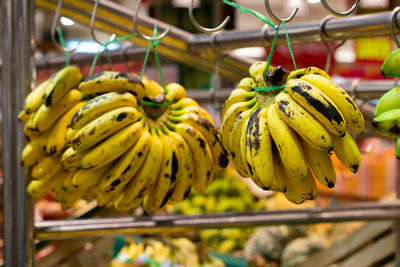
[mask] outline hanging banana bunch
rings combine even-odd
[[[327,73],[315,67],[309,67],[286,73],[279,67],[275,69],[271,66],[266,73],[267,62],[260,61],[253,64],[249,69],[250,76],[242,79],[226,101],[222,111],[223,121],[220,129],[224,148],[231,154],[234,167],[242,177],[250,177],[261,189],[283,192],[288,200],[298,204],[316,198],[317,192],[315,179],[325,186],[330,188],[334,187],[336,179],[336,173],[330,157],[332,150],[347,169],[355,173],[359,167],[361,159],[359,150],[348,130],[361,135],[364,129],[364,120],[361,112],[349,95],[341,88],[333,82]]]

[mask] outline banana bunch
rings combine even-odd
[[[234,167],[242,177],[250,177],[260,188],[284,193],[287,199],[295,203],[301,203],[307,200],[316,198],[317,194],[314,177],[324,186],[331,188],[335,185],[336,175],[330,156],[332,150],[346,167],[353,172],[357,172],[360,164],[360,153],[353,139],[347,129],[357,134],[363,133],[364,127],[364,120],[361,112],[348,94],[341,88],[333,82],[327,73],[315,67],[309,67],[287,73],[279,67],[275,69],[271,67],[264,77],[267,62],[256,62],[249,69],[250,77],[243,78],[227,100],[222,110],[223,121],[220,129],[224,148],[231,153]],[[256,88],[281,85],[286,88],[262,91]]]
[[[400,160],[400,86],[396,86],[384,94],[383,94],[379,100],[375,108],[374,114],[374,118],[372,121],[372,125],[375,130],[382,135],[391,138],[397,138],[396,147],[396,157]],[[400,49],[396,49],[387,56],[381,67],[381,73],[387,77],[400,77],[399,67],[400,53]]]

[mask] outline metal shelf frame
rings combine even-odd
[[[48,221],[33,223],[33,206],[25,191],[25,172],[19,163],[20,156],[24,143],[22,124],[17,123],[18,111],[23,108],[23,99],[26,93],[30,91],[34,74],[33,57],[34,45],[33,32],[34,4],[39,8],[55,11],[58,0],[5,0],[1,2],[2,21],[1,36],[2,61],[1,80],[1,105],[3,120],[4,194],[4,222],[5,266],[34,266],[34,254],[33,243],[34,239],[53,239],[79,237],[85,235],[95,235],[129,233],[155,233],[219,227],[243,227],[263,225],[328,222],[357,220],[400,219],[400,200],[389,203],[373,203],[308,209],[194,215],[188,216],[181,215],[113,218],[101,219]],[[160,44],[159,51],[161,56],[210,72],[214,70],[217,56],[221,51],[241,47],[262,45],[262,35],[269,41],[272,36],[272,29],[262,30],[221,32],[217,35],[209,34],[191,34],[151,18],[139,16],[139,29],[148,35],[151,31],[153,23],[157,25],[160,31],[170,27],[171,31]],[[382,13],[329,20],[325,26],[328,40],[336,40],[390,35],[390,11]],[[125,35],[133,32],[132,13],[111,2],[102,2],[99,7],[95,26],[107,32]],[[234,56],[226,52],[222,58],[220,74],[225,78],[236,81],[247,74],[247,68],[254,60]],[[65,0],[61,13],[84,25],[89,25],[94,0]],[[287,26],[292,43],[320,42],[319,22]],[[392,87],[392,82],[388,81],[384,88],[381,82],[374,87],[369,83],[360,83],[354,92],[356,96],[367,99],[376,97]],[[46,68],[62,64],[62,60],[55,58],[43,62],[39,67]],[[148,43],[137,37],[133,37],[130,42],[144,48]],[[89,60],[88,56],[77,55],[72,58],[72,62],[81,63]],[[126,52],[129,55],[143,55],[143,49],[133,49]],[[202,93],[192,91],[192,96],[200,100],[208,91]],[[114,58],[127,59],[124,51],[115,53]],[[395,31],[399,34],[399,15],[395,15]],[[284,37],[281,33],[278,37],[278,44],[284,43]],[[400,245],[397,245],[396,257],[400,256]],[[224,94],[220,100],[226,99]],[[400,244],[400,234],[397,243]]]

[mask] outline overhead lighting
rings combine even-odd
[[[96,53],[99,51],[104,51],[104,47],[93,41],[84,41],[80,42],[76,40],[70,40],[66,42],[66,45],[67,49],[71,50],[76,49],[75,52],[78,53]],[[121,45],[117,43],[112,43],[108,45],[107,46],[107,50],[111,51],[119,49]]]
[[[75,24],[74,21],[66,17],[62,16],[60,18],[60,23],[65,26],[70,26]]]
[[[308,0],[306,1],[310,4],[316,4],[320,2],[320,0]]]

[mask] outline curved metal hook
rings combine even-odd
[[[276,16],[275,15],[272,10],[269,4],[269,0],[264,0],[267,11],[271,18],[276,22],[280,24],[283,22],[287,23],[288,22],[292,20],[296,14],[299,9],[300,8],[295,8],[290,15],[290,16],[284,19],[281,19]]]
[[[94,30],[94,25],[96,17],[99,1],[100,0],[95,0],[95,1],[92,13],[90,24],[90,31],[92,38],[95,42],[101,46],[104,46],[105,43],[100,42],[95,35]],[[115,34],[111,35],[109,42],[115,38]]]
[[[193,25],[199,30],[203,32],[209,33],[218,31],[219,30],[226,26],[230,19],[230,16],[227,16],[222,23],[218,26],[214,28],[207,28],[200,25],[195,19],[193,14],[193,10],[194,0],[191,0],[190,5],[188,11],[189,13],[189,17]]]
[[[58,20],[59,20],[60,12],[62,6],[63,0],[59,0],[55,14],[53,20],[51,28],[51,39],[54,45],[61,50],[65,52],[72,52],[76,51],[76,50],[81,42],[82,41],[79,41],[76,47],[76,48],[69,50],[63,47],[56,41],[56,36],[55,38],[56,33],[56,29]]]
[[[146,35],[139,31],[137,24],[137,19],[140,7],[142,1],[140,0],[138,0],[135,13],[133,18],[134,28],[136,33],[143,38],[150,41],[156,41],[160,40],[165,36],[166,36],[170,29],[171,28],[168,28],[160,35],[156,37],[150,37]]]
[[[357,7],[360,2],[360,0],[356,0],[356,1],[352,7],[348,10],[344,12],[338,12],[334,10],[330,7],[329,6],[326,2],[326,0],[321,0],[321,2],[325,9],[330,13],[335,16],[342,17],[346,16],[352,13]]]
[[[327,35],[325,28],[326,23],[333,18],[330,16],[326,16],[321,22],[319,32],[322,43],[323,43],[327,50],[327,58],[325,66],[325,72],[329,72],[331,64],[331,60],[333,52],[334,51],[345,43],[346,39],[342,40],[342,42],[337,45],[332,49],[326,41],[325,38]]]
[[[394,26],[396,14],[400,11],[400,7],[396,7],[391,13],[390,20],[390,28],[392,36],[396,43],[398,49],[399,47],[400,49],[400,42],[397,36],[394,31]],[[396,24],[398,27],[397,23]]]

